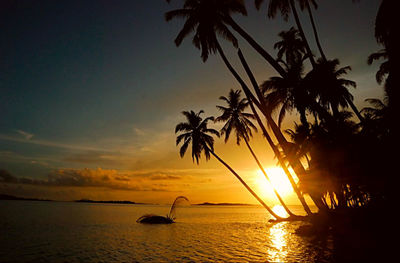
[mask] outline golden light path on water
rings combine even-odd
[[[287,222],[283,222],[281,223],[275,224],[270,228],[269,235],[272,246],[267,252],[269,255],[273,260],[273,262],[282,262],[286,260],[288,251],[287,248],[288,236],[289,234],[285,226]]]
[[[279,193],[282,198],[287,198],[294,193],[293,189],[283,169],[279,167],[270,167],[265,170],[269,180],[265,176],[261,170],[256,170],[256,178],[255,182],[262,197],[269,200],[274,200],[273,203],[279,203],[275,196],[274,189]],[[286,222],[280,222],[282,223],[273,224],[269,229],[268,235],[271,243],[267,248],[265,252],[273,262],[282,262],[286,260],[288,256],[288,251],[287,247],[288,245],[289,233],[286,226]],[[278,216],[287,217],[288,215],[283,206],[277,204],[271,208]]]

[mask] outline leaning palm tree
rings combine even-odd
[[[271,110],[268,109],[266,104],[265,99],[259,88],[258,84],[241,51],[239,49],[238,54],[241,62],[256,92],[259,99],[265,107],[259,107],[263,113],[266,119],[279,143],[282,148],[283,152],[288,158],[289,163],[292,167],[299,179],[301,180],[306,173],[303,165],[298,158],[297,158],[292,154],[292,150],[293,150],[291,146],[283,135],[280,129],[273,119],[271,115]],[[253,99],[249,100],[252,111],[256,118],[259,124],[263,131],[263,134],[273,150],[275,155],[288,178],[293,188],[301,203],[308,215],[311,215],[312,213],[310,209],[298,187],[291,174],[287,169],[286,164],[282,155],[278,148],[272,141],[270,137],[262,123],[256,111],[253,106]],[[317,197],[310,195],[311,198],[315,204],[319,209],[325,209],[324,205],[320,201]],[[249,99],[248,92],[245,88],[244,90]]]
[[[320,46],[314,22],[312,18],[311,9],[308,2],[310,1],[313,6],[316,7],[316,3],[312,0],[296,0],[299,2],[302,9],[307,8],[309,12],[311,20],[313,24],[314,35],[316,36],[317,43],[321,53],[322,57],[317,64],[316,62],[312,53],[303,29],[296,9],[295,0],[270,0],[268,8],[268,16],[273,19],[279,11],[285,20],[287,20],[289,16],[290,12],[292,12],[301,37],[303,39],[305,47],[313,69],[319,66],[318,64],[321,64],[321,61],[329,63],[326,58]],[[343,104],[347,105],[348,104],[362,123],[363,118],[359,111],[352,101],[352,97],[351,95],[345,98],[346,102]],[[259,8],[263,0],[255,0],[256,7]]]
[[[182,40],[194,31],[193,44],[198,48],[202,50],[201,58],[206,61],[210,53],[215,53],[218,49],[219,44],[216,37],[217,33],[221,37],[227,40],[237,47],[237,40],[228,27],[229,26],[244,38],[280,75],[285,74],[284,70],[268,52],[263,48],[241,27],[234,21],[231,15],[237,13],[243,15],[247,15],[247,11],[242,0],[184,0],[183,8],[170,11],[164,14],[167,22],[175,18],[184,18],[185,22],[183,27],[176,38],[174,43],[178,46],[181,44]]]
[[[273,185],[260,161],[257,157],[249,143],[250,137],[252,137],[252,129],[257,131],[256,126],[252,123],[251,119],[255,118],[253,114],[247,113],[243,111],[249,106],[249,102],[245,98],[241,98],[240,90],[235,91],[231,89],[229,93],[228,97],[222,96],[219,99],[225,101],[228,105],[228,107],[220,106],[218,104],[217,108],[223,113],[218,117],[214,120],[217,122],[225,122],[225,124],[221,130],[221,135],[225,135],[225,144],[229,138],[232,131],[234,130],[236,134],[236,142],[239,146],[242,139],[245,141],[246,145],[268,182],[270,182],[275,194],[283,207],[290,216],[294,216],[294,214],[290,211],[277,191]]]
[[[185,37],[194,32],[193,43],[197,48],[201,50],[203,61],[205,61],[210,53],[218,53],[229,70],[241,86],[249,101],[252,101],[259,109],[263,111],[262,104],[259,103],[235,69],[231,65],[218,41],[217,34],[230,42],[236,47],[237,41],[233,34],[229,31],[228,27],[223,23],[228,18],[231,13],[240,13],[245,14],[245,9],[241,9],[234,5],[232,6],[228,3],[242,3],[242,1],[203,0],[195,1],[186,0],[183,8],[165,13],[165,19],[169,21],[174,18],[182,18],[186,19],[184,25],[175,40],[175,44],[179,46]],[[256,43],[247,35],[236,27],[233,28],[240,31],[242,35],[259,53],[263,55],[272,66],[284,77],[286,73],[282,68],[277,61],[257,47]],[[266,137],[275,154],[280,161],[282,167],[286,167],[275,145],[269,136],[265,129],[263,132]],[[280,144],[285,144],[285,139],[282,133],[276,125],[274,125],[274,133]],[[302,197],[299,191],[296,191],[308,215],[311,211]],[[268,121],[274,123],[272,118],[268,118],[268,114],[264,110],[263,114],[266,115]],[[289,179],[291,176],[286,168],[285,171]],[[255,109],[252,109],[253,113],[256,113]],[[298,188],[293,184],[295,190]]]
[[[269,2],[268,16],[271,18],[275,17],[278,10],[280,11],[284,19],[287,20],[289,14],[291,10],[293,10],[293,14],[297,25],[299,29],[302,33],[301,34],[303,39],[305,40],[305,36],[296,10],[294,1],[290,0],[273,0]],[[325,60],[327,60],[322,48],[319,38],[314,19],[312,12],[311,5],[317,10],[318,6],[315,0],[297,0],[300,6],[301,10],[307,9],[309,17],[313,30],[314,37],[321,56]],[[259,9],[261,5],[264,0],[255,0],[255,4],[257,9]],[[310,52],[310,50],[308,47],[307,51]]]
[[[302,86],[301,83],[303,76],[303,62],[306,58],[304,43],[299,37],[297,30],[292,27],[289,31],[282,31],[279,35],[282,39],[274,45],[278,50],[278,58],[287,72],[286,77],[277,76],[273,77],[261,84],[261,88],[265,95],[266,102],[272,110],[277,109],[279,105],[281,108],[279,112],[278,124],[280,127],[286,112],[295,109],[299,112],[301,121],[304,127],[308,126],[306,111],[309,103],[307,91],[306,87]],[[285,62],[282,58],[285,53]]]
[[[192,159],[198,163],[203,152],[207,161],[208,159],[209,161],[211,154],[226,167],[244,186],[268,211],[272,216],[281,221],[283,218],[279,216],[267,205],[262,200],[232,168],[217,155],[214,151],[214,139],[209,133],[219,137],[219,132],[214,129],[211,129],[207,127],[209,121],[213,121],[215,117],[208,117],[204,119],[200,116],[203,112],[202,110],[197,113],[193,111],[183,111],[182,114],[186,117],[186,121],[178,124],[175,129],[175,133],[182,133],[177,136],[176,143],[178,146],[182,141],[183,143],[180,149],[180,157],[184,156],[190,144],[192,145]]]
[[[296,7],[295,2],[294,0],[270,0],[269,2],[268,9],[267,13],[269,18],[274,18],[277,14],[279,11],[286,22],[287,21],[290,13],[292,12],[295,19],[296,24],[307,51],[308,57],[309,58],[312,65],[313,66],[315,65],[315,61],[311,49],[309,45],[302,26],[300,20]],[[264,0],[255,0],[255,4],[257,9],[259,9],[261,4]]]
[[[271,108],[271,110],[275,110],[280,107],[278,118],[278,122],[279,128],[287,112],[290,112],[294,109],[296,109],[300,115],[300,120],[304,127],[308,127],[308,124],[306,112],[308,108],[309,97],[306,90],[302,87],[301,83],[302,79],[302,65],[298,65],[293,67],[288,68],[288,77],[284,78],[276,76],[277,77],[272,77],[261,84],[261,87],[265,95],[265,99],[267,103]]]
[[[299,0],[299,2],[301,10],[307,9],[307,10],[309,17],[313,30],[315,40],[319,51],[323,60],[327,60],[327,59],[321,45],[317,30],[316,26],[312,12],[311,5],[316,9],[318,8],[318,6],[315,0]]]
[[[323,59],[319,59],[314,69],[310,72],[307,75],[304,79],[304,85],[308,87],[313,97],[318,99],[320,104],[326,108],[330,108],[335,116],[339,116],[339,106],[345,108],[349,105],[357,115],[361,122],[363,119],[353,102],[353,97],[347,87],[356,87],[356,82],[349,80],[341,77],[346,74],[351,70],[350,66],[339,68],[339,60],[337,59],[325,61]]]

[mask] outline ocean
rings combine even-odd
[[[136,219],[145,214],[167,215],[170,206],[155,205],[107,204],[64,202],[15,201],[0,201],[0,262],[331,262],[335,253],[335,244],[329,236],[316,238],[299,236],[294,231],[305,222],[291,222],[269,223],[270,216],[264,208],[257,206],[186,206],[178,208],[176,223],[168,225],[149,225],[136,223]],[[303,213],[300,206],[291,206],[292,211],[299,214]]]

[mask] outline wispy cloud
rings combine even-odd
[[[146,135],[146,132],[142,129],[135,127],[134,126],[133,130],[135,134],[139,136],[143,136]]]
[[[23,139],[19,136],[12,136],[4,134],[0,134],[0,140],[10,141],[15,142],[22,143],[26,143],[38,145],[43,146],[59,148],[76,150],[93,151],[97,151],[110,152],[110,150],[96,147],[88,146],[73,144],[62,143],[53,141],[44,140],[36,139],[32,139],[33,135],[34,134],[29,134],[22,131],[17,132],[21,135],[25,134]]]
[[[11,175],[7,170],[0,170],[0,182],[4,183],[32,185],[58,187],[97,187],[106,188],[114,190],[145,191],[170,191],[165,185],[160,185],[144,182],[144,181],[126,174],[121,174],[117,171],[98,168],[98,169],[86,169],[61,169],[51,172],[46,179],[37,179],[26,177],[21,178]]]
[[[34,134],[21,130],[16,130],[17,133],[23,136],[26,140],[30,140],[34,135]]]
[[[59,169],[51,171],[45,179],[41,179],[29,177],[18,177],[11,174],[5,170],[0,170],[0,183],[58,187],[92,187],[105,188],[115,190],[144,191],[172,191],[181,190],[182,187],[189,184],[197,185],[210,182],[210,177],[214,170],[207,170],[203,171],[195,170],[172,170],[160,171],[154,170],[132,171],[121,171],[110,169],[100,169],[102,168],[92,169],[85,168],[83,169]]]

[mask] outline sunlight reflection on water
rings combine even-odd
[[[272,247],[267,252],[272,260],[278,262],[284,262],[287,256],[287,238],[288,234],[287,230],[285,226],[288,223],[284,222],[281,222],[283,223],[278,223],[273,225],[270,229],[269,233],[269,237],[272,243]]]
[[[178,212],[177,223],[170,225],[143,225],[135,222],[142,214],[151,213],[164,215],[170,210],[168,206],[98,204],[44,202],[27,202],[12,201],[0,203],[0,231],[0,262],[18,261],[23,262],[164,262],[296,262],[328,262],[331,249],[324,245],[314,245],[309,239],[300,237],[294,234],[296,228],[303,224],[299,222],[283,222],[275,224],[268,223],[269,217],[264,209],[258,206],[242,207],[186,207]],[[301,213],[301,208],[294,207],[292,212]]]

